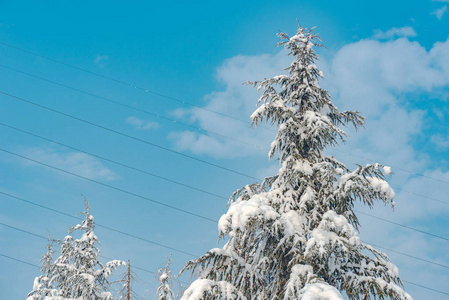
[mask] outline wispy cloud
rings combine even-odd
[[[205,96],[207,103],[206,108],[226,115],[230,115],[246,122],[238,121],[195,108],[190,110],[174,111],[175,115],[197,122],[201,127],[211,131],[234,139],[227,139],[216,135],[190,131],[174,132],[169,136],[180,150],[187,150],[197,154],[204,154],[214,157],[236,157],[260,155],[267,155],[268,148],[275,134],[273,131],[261,128],[250,128],[251,121],[249,117],[255,109],[258,96],[256,88],[241,85],[247,80],[258,80],[280,74],[288,65],[290,59],[283,52],[273,55],[266,54],[254,56],[246,56],[240,55],[227,60],[223,64],[217,71],[217,79],[226,87],[222,90],[213,92]]]
[[[414,37],[417,35],[415,31],[412,27],[408,26],[397,28],[392,28],[385,32],[379,30],[375,31],[373,38],[378,39],[389,39],[397,37]]]
[[[444,150],[449,148],[449,136],[446,137],[442,135],[438,134],[431,136],[431,142],[435,144],[436,145],[438,150]]]
[[[127,123],[134,127],[135,129],[140,130],[146,130],[159,128],[159,124],[155,122],[147,121],[145,121],[133,116],[126,118],[126,123]]]
[[[67,152],[52,148],[29,148],[22,151],[23,154],[38,161],[45,163],[70,172],[92,179],[101,179],[109,181],[120,178],[117,174],[103,165],[100,161],[89,155],[78,152]],[[27,165],[32,165],[31,163],[27,163]]]
[[[101,68],[102,68],[105,66],[106,60],[107,62],[109,60],[109,56],[105,55],[99,55],[94,59],[94,63]]]
[[[442,7],[441,8],[436,10],[433,12],[431,13],[434,14],[437,18],[439,20],[441,20],[443,16],[446,12],[447,11],[447,7],[446,5]]]

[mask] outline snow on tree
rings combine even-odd
[[[254,125],[264,121],[279,127],[269,153],[270,160],[279,153],[280,168],[277,175],[265,179],[261,184],[255,183],[236,191],[230,199],[228,211],[220,219],[218,226],[220,238],[229,238],[223,248],[212,249],[200,258],[188,262],[182,271],[198,272],[199,277],[184,294],[183,300],[206,299],[319,299],[338,300],[343,299],[341,290],[351,299],[377,299],[412,300],[411,296],[405,292],[397,269],[386,256],[361,240],[358,234],[359,221],[353,210],[356,201],[360,201],[371,208],[375,201],[393,204],[394,193],[386,181],[385,174],[390,174],[390,168],[379,164],[359,165],[352,171],[336,159],[324,153],[324,149],[345,141],[346,133],[340,128],[349,124],[358,129],[366,120],[358,112],[340,111],[334,105],[328,92],[320,87],[318,80],[324,76],[314,63],[317,59],[315,48],[321,46],[319,36],[299,25],[296,35],[290,37],[284,33],[278,33],[281,40],[277,46],[283,45],[293,58],[287,74],[260,81],[246,83],[263,91],[258,103],[259,107],[251,116]]]
[[[47,282],[56,290],[52,294],[42,298],[29,298],[26,300],[35,300],[39,299],[52,300],[78,299],[87,300],[113,300],[112,294],[108,291],[109,285],[108,278],[117,267],[126,264],[118,260],[109,261],[105,266],[97,259],[100,251],[97,247],[99,242],[94,232],[95,227],[94,218],[90,213],[90,206],[86,199],[86,211],[81,213],[85,217],[81,224],[69,228],[67,236],[62,240],[55,241],[61,248],[59,257],[52,263],[52,257],[53,253],[52,249],[42,258],[45,263],[42,269],[45,279],[37,279],[38,287],[40,282]],[[76,239],[71,235],[77,231],[82,232],[81,238]],[[34,288],[30,295],[33,297]]]
[[[42,300],[57,296],[57,289],[55,289],[52,283],[50,278],[54,268],[53,261],[53,243],[52,238],[48,237],[47,253],[42,256],[41,261],[41,271],[43,275],[35,278],[33,286],[33,290],[28,294],[27,300]]]
[[[170,268],[171,260],[171,254],[170,256],[165,267],[158,270],[158,272],[156,273],[159,278],[159,285],[157,289],[157,299],[162,300],[175,300],[175,294],[173,290],[173,277],[172,272]]]

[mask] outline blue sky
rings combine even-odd
[[[381,1],[372,2],[348,1],[225,1],[172,1],[168,2],[138,1],[121,2],[109,1],[0,1],[0,41],[69,64],[124,81],[197,106],[249,121],[258,97],[253,88],[240,86],[243,82],[278,75],[291,61],[281,49],[275,47],[278,30],[294,33],[297,19],[306,27],[316,26],[326,47],[320,50],[320,67],[326,76],[321,85],[330,90],[337,105],[343,109],[360,110],[367,118],[366,130],[352,133],[346,144],[331,153],[350,166],[376,161],[391,165],[395,174],[390,181],[397,193],[396,210],[378,205],[371,211],[360,206],[361,211],[444,237],[449,237],[449,205],[435,200],[448,202],[449,100],[449,1]],[[258,178],[276,173],[276,162],[267,162],[267,149],[275,132],[263,128],[251,129],[249,125],[41,58],[0,44],[0,91],[17,96],[149,142]],[[215,223],[188,215],[95,183],[40,166],[3,152],[0,156],[0,191],[74,215],[83,209],[83,195],[89,199],[96,222],[196,255],[216,246],[217,228]],[[1,100],[0,122],[88,152],[114,160],[226,198],[253,179],[180,156],[2,95]],[[140,173],[0,125],[1,148],[121,189],[217,220],[226,210],[226,200]],[[371,243],[444,265],[449,265],[448,242],[362,215],[361,237]],[[145,269],[154,270],[165,264],[166,257],[173,253],[173,270],[178,271],[191,257],[98,227],[97,232],[104,256],[126,260]],[[0,195],[0,222],[41,235],[63,238],[74,219]],[[398,267],[403,279],[447,292],[448,270],[382,249],[387,253]],[[0,299],[24,299],[39,272],[33,267],[0,257]],[[46,241],[0,225],[0,253],[37,265],[46,248]],[[11,68],[147,111],[154,115],[133,110],[11,70]],[[416,299],[447,299],[443,296],[406,283],[406,290]],[[162,117],[198,127],[248,143],[252,146],[168,121]],[[135,270],[146,282],[155,282],[150,274]],[[140,284],[137,291],[142,295],[151,287]]]

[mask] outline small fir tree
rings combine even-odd
[[[41,271],[43,275],[35,278],[33,286],[33,290],[28,294],[27,300],[44,300],[53,297],[57,297],[57,289],[55,289],[51,280],[52,275],[54,270],[53,257],[54,252],[53,249],[53,241],[49,235],[48,240],[47,249],[47,253],[42,256],[41,261]]]
[[[81,224],[69,228],[67,236],[62,240],[54,241],[61,246],[60,255],[53,263],[52,258],[53,253],[52,249],[42,258],[45,263],[45,269],[43,266],[43,270],[44,275],[43,279],[37,279],[37,283],[44,282],[48,282],[48,286],[53,288],[52,293],[41,299],[50,300],[81,299],[86,300],[113,300],[112,294],[108,291],[109,285],[108,278],[117,267],[126,264],[118,260],[110,261],[105,266],[97,259],[100,251],[97,247],[99,242],[94,232],[95,226],[94,219],[90,212],[90,206],[86,199],[86,211],[81,213],[85,217]],[[76,239],[71,235],[76,231],[82,232],[81,238]],[[42,298],[30,298],[33,300]]]
[[[341,112],[333,105],[329,93],[320,87],[318,82],[323,76],[315,64],[317,57],[315,48],[321,46],[319,37],[310,30],[299,27],[296,34],[292,37],[280,32],[281,43],[293,58],[287,74],[260,81],[247,83],[263,91],[258,103],[260,107],[251,115],[254,125],[264,121],[280,126],[269,153],[270,160],[279,153],[280,167],[278,175],[264,179],[262,184],[255,183],[236,191],[230,199],[228,212],[219,220],[219,238],[229,238],[224,247],[211,250],[198,259],[188,262],[182,271],[199,272],[199,277],[184,294],[183,299],[343,299],[340,291],[344,291],[350,299],[378,299],[411,300],[411,296],[404,291],[396,268],[385,255],[362,241],[358,235],[359,222],[353,210],[356,201],[360,201],[371,208],[375,201],[393,204],[394,192],[385,180],[385,174],[390,174],[390,168],[377,164],[363,166],[359,165],[352,171],[333,157],[324,154],[324,149],[344,140],[347,135],[340,127],[350,124],[357,128],[364,124],[364,119],[358,112],[346,111]]]
[[[155,274],[159,277],[159,285],[157,289],[157,299],[162,300],[174,300],[176,299],[175,294],[173,290],[173,277],[172,272],[170,268],[171,262],[171,254],[168,258],[167,263],[165,267],[158,270],[159,271]]]

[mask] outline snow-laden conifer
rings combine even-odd
[[[351,299],[378,299],[409,300],[413,299],[403,290],[397,267],[392,264],[387,256],[362,241],[358,234],[359,221],[353,210],[356,200],[372,207],[375,201],[394,204],[393,199],[395,194],[384,178],[391,170],[379,164],[359,165],[353,170],[324,152],[326,147],[333,146],[344,140],[347,134],[340,128],[348,124],[353,125],[356,129],[364,124],[364,119],[358,112],[340,111],[334,105],[328,92],[320,87],[318,80],[324,76],[315,63],[317,56],[314,48],[321,46],[319,37],[310,30],[299,27],[296,34],[292,37],[280,32],[281,43],[293,58],[287,74],[260,81],[247,83],[262,91],[258,109],[250,116],[256,125],[264,121],[278,126],[278,132],[269,152],[270,159],[279,154],[280,168],[277,175],[267,178],[262,182],[249,185],[237,191],[232,195],[227,213],[221,217],[218,225],[220,238],[229,238],[224,247],[211,250],[201,257],[187,263],[183,270],[198,271],[199,277],[184,294],[183,299],[318,299],[341,300],[341,290]]]
[[[81,213],[85,217],[81,224],[69,228],[67,236],[62,240],[54,240],[60,247],[60,256],[52,262],[53,250],[49,248],[49,252],[43,258],[46,267],[42,270],[45,276],[41,279],[36,279],[38,283],[47,283],[52,288],[51,293],[42,298],[30,298],[26,300],[35,300],[39,299],[52,300],[80,299],[85,300],[113,300],[112,294],[108,291],[109,285],[108,278],[117,267],[126,263],[118,260],[110,261],[105,266],[99,261],[98,257],[100,250],[96,247],[99,242],[94,231],[95,227],[94,218],[90,213],[90,207],[86,199],[86,211]],[[78,231],[81,232],[81,237],[77,239],[71,236]],[[33,297],[34,288],[29,296]]]
[[[170,268],[171,260],[171,254],[170,256],[165,267],[158,270],[157,275],[159,278],[159,285],[157,289],[157,299],[162,300],[175,300],[175,294],[173,290],[173,277],[172,272]]]
[[[53,253],[54,255],[53,246],[53,241],[49,236],[47,247],[47,252],[42,256],[41,261],[41,269],[42,275],[35,278],[33,286],[33,290],[28,294],[27,300],[44,300],[53,297],[57,297],[57,289],[55,289],[51,280],[54,268],[53,259]]]

